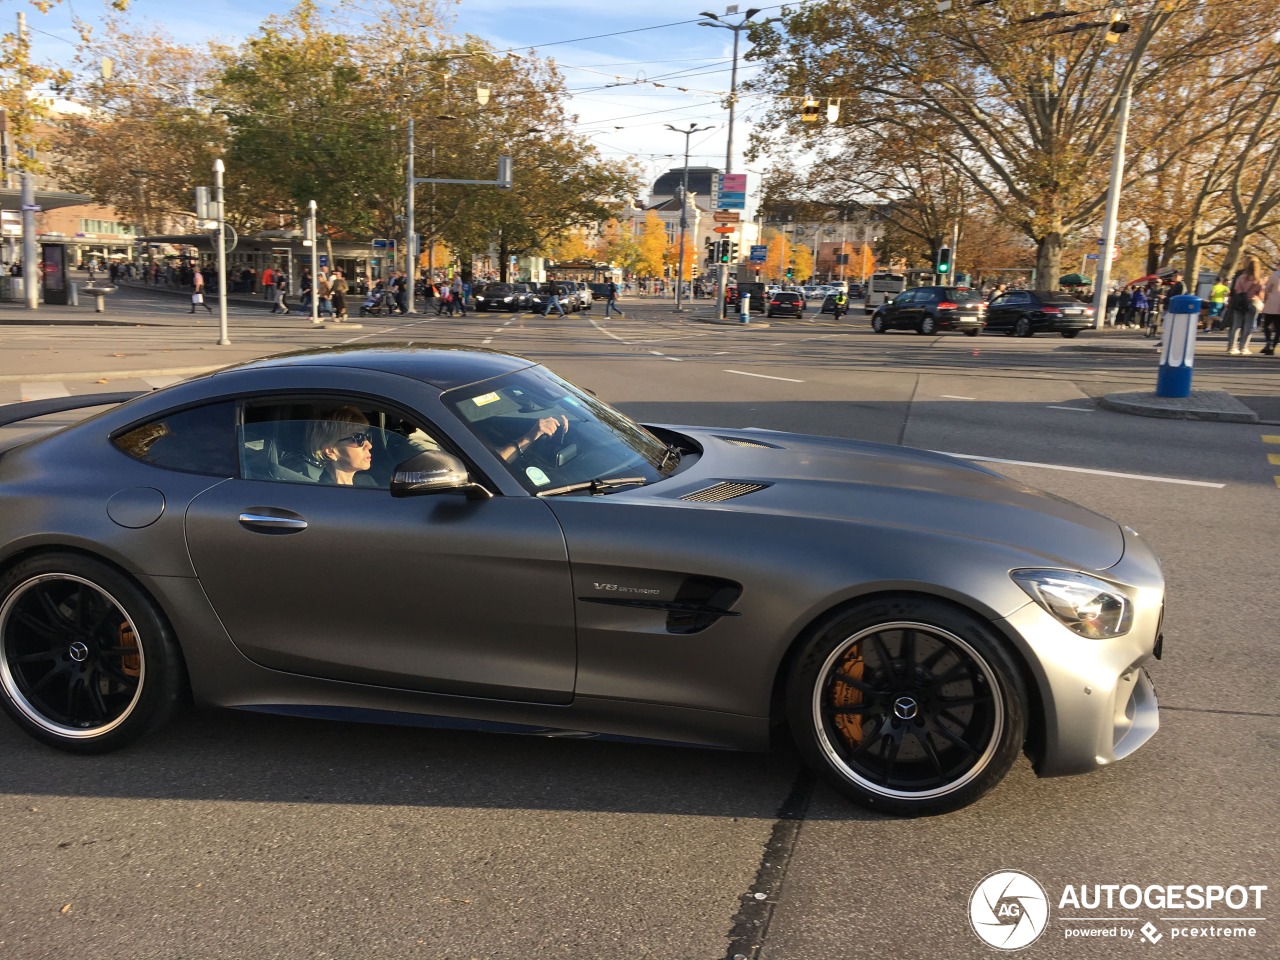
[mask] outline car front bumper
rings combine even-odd
[[[1159,709],[1155,689],[1145,666],[1150,659],[1161,657],[1165,587],[1154,557],[1131,531],[1126,531],[1126,560],[1103,575],[1126,585],[1134,600],[1133,627],[1122,637],[1093,641],[1073,633],[1033,601],[1007,618],[1005,624],[1025,645],[1027,660],[1038,688],[1043,728],[1030,733],[1032,760],[1038,775],[1046,777],[1080,774],[1128,757],[1149,740],[1159,729]]]

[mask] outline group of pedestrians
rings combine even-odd
[[[1232,355],[1251,355],[1250,341],[1260,319],[1263,327],[1264,345],[1259,353],[1273,357],[1280,342],[1280,264],[1266,277],[1261,260],[1253,256],[1247,256],[1242,268],[1233,278],[1227,295],[1225,313],[1229,319],[1227,354]]]

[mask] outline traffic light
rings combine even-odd
[[[718,257],[719,263],[726,263],[730,262],[730,241],[726,238],[719,242]]]
[[[938,252],[935,267],[937,275],[949,275],[951,271],[951,250],[947,247],[942,247]]]
[[[729,250],[729,258],[727,262],[733,262],[739,259],[739,245],[736,241],[727,241]]]
[[[794,274],[794,265],[788,265],[786,272],[786,277],[789,279],[793,278]]]

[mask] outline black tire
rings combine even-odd
[[[970,329],[966,329],[964,333],[966,336],[975,337],[979,335],[981,331],[981,328],[974,328]]]
[[[1068,339],[1074,338],[1079,334],[1080,330],[1066,330],[1060,332],[1061,337]]]
[[[937,319],[927,314],[921,321],[919,329],[920,334],[929,336],[936,335],[938,331]]]
[[[814,633],[797,658],[786,683],[786,707],[792,735],[805,761],[844,795],[868,809],[902,816],[926,816],[953,811],[972,803],[996,785],[1014,764],[1026,736],[1026,696],[1016,664],[989,625],[960,608],[918,595],[873,599],[841,613]]]
[[[876,312],[871,319],[871,327],[873,332],[882,334],[887,332],[887,327],[882,315]]]
[[[73,752],[96,753],[121,748],[162,724],[171,715],[184,685],[184,666],[170,627],[155,605],[132,580],[107,564],[75,554],[44,554],[18,564],[0,575],[0,704],[21,728],[39,741]]]
[[[1016,336],[1025,338],[1029,338],[1034,335],[1034,331],[1031,319],[1027,316],[1021,316],[1017,321],[1014,330]]]
[[[359,311],[359,316],[369,316],[369,308],[362,306]]]

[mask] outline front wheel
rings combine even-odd
[[[925,316],[920,323],[919,332],[923,335],[935,335],[938,331],[938,327],[936,318],[929,316]]]
[[[1025,695],[1016,664],[988,624],[963,610],[930,598],[903,596],[867,601],[838,615],[810,638],[788,677],[786,707],[793,736],[806,762],[843,794],[870,810],[917,817],[953,811],[972,803],[996,785],[1013,765],[1026,735]]]
[[[882,315],[877,313],[878,314],[873,315],[871,322],[871,327],[874,333],[883,333],[887,332],[887,327]]]
[[[0,704],[19,726],[36,739],[66,750],[87,754],[120,748],[161,724],[174,709],[183,684],[183,664],[169,625],[151,600],[130,579],[106,564],[75,554],[45,554],[20,563],[0,576]]]
[[[1023,316],[1017,320],[1014,331],[1016,336],[1025,338],[1029,338],[1033,336],[1034,332],[1030,317]]]

